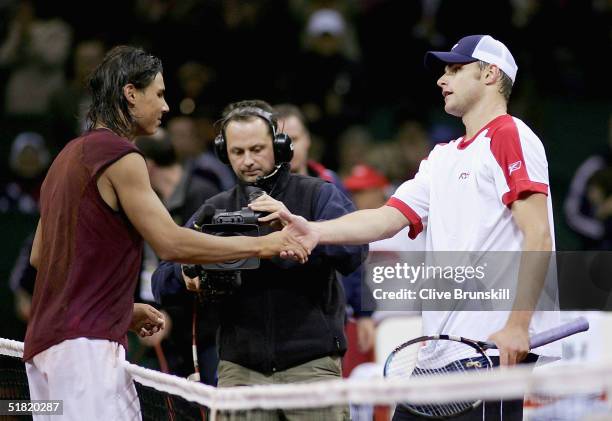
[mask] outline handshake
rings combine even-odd
[[[271,197],[259,188],[248,186],[247,191],[250,202],[247,207],[235,212],[227,212],[223,210],[217,210],[209,205],[204,205],[199,214],[195,216],[194,229],[213,235],[226,236],[244,235],[259,237],[258,225],[266,224],[278,231],[258,238],[260,249],[256,257],[263,258],[272,258],[276,256],[305,263],[312,250],[317,244],[319,239],[309,223],[304,218],[291,214],[282,202]],[[235,264],[231,265],[219,264],[219,269],[223,266],[229,269],[250,269],[258,267],[258,260],[254,259],[245,259],[243,264]],[[215,269],[214,265],[208,265],[208,269]]]
[[[261,213],[266,216],[259,217],[258,222],[268,224],[280,231],[278,231],[260,238],[264,241],[262,254],[260,252],[260,257],[264,258],[279,257],[305,263],[313,249],[318,243],[319,239],[319,235],[303,217],[291,214],[282,202],[278,201],[266,194],[263,194],[251,202],[248,207],[255,212]]]
[[[212,291],[211,295],[216,295],[222,288],[218,285],[226,285],[230,291],[241,285],[240,270],[255,269],[259,266],[259,258],[271,258],[278,257],[303,263],[307,262],[308,257],[318,242],[319,238],[317,233],[312,229],[311,224],[302,217],[291,214],[283,203],[262,192],[249,203],[248,207],[236,212],[228,212],[216,210],[206,204],[195,218],[193,228],[212,235],[231,236],[239,235],[258,236],[257,224],[267,224],[278,230],[268,235],[257,237],[258,244],[256,257],[219,263],[200,265],[183,265],[183,278],[188,290],[203,292]]]

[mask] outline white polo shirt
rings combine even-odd
[[[445,144],[438,144],[426,159],[421,162],[417,175],[400,186],[386,204],[400,210],[411,223],[409,237],[413,238],[426,226],[426,251],[521,251],[523,236],[512,217],[510,207],[515,200],[531,193],[547,194],[548,214],[551,236],[554,240],[553,218],[548,175],[548,166],[543,145],[537,136],[520,120],[506,114],[496,118],[486,125],[471,139],[460,138]],[[479,312],[457,312],[423,311],[423,334],[445,333],[483,340],[496,331],[502,328],[508,318],[508,311],[488,311],[484,316]],[[560,322],[557,312],[537,312],[532,319],[530,334],[556,326]],[[560,356],[560,344],[538,348],[537,353],[543,355]]]

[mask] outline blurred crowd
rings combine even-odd
[[[439,111],[441,102],[434,75],[426,73],[422,63],[425,50],[447,48],[467,32],[489,33],[509,44],[520,66],[520,76],[511,101],[513,113],[527,118],[537,113],[539,97],[607,98],[606,92],[590,74],[596,74],[599,61],[591,58],[591,52],[610,53],[610,2],[603,0],[560,0],[556,1],[514,0],[456,2],[451,0],[289,0],[225,1],[205,0],[149,0],[109,1],[94,10],[87,3],[34,0],[7,0],[0,2],[0,116],[4,143],[23,148],[26,143],[52,158],[65,143],[81,132],[89,99],[85,84],[88,73],[101,59],[108,48],[117,44],[136,44],[162,58],[170,112],[165,123],[181,161],[205,151],[215,135],[214,123],[227,103],[246,98],[261,98],[273,103],[297,104],[305,115],[313,138],[312,155],[327,167],[346,175],[357,161],[366,159],[396,183],[410,176],[433,143],[457,136],[456,126],[436,119],[431,112]],[[17,142],[17,136],[26,131],[40,135],[39,141]],[[577,22],[588,22],[588,30],[568,31]],[[22,177],[11,164],[11,172],[1,175]],[[50,159],[41,159],[43,168]]]
[[[0,168],[0,213],[37,214],[38,192],[47,168],[63,145],[83,132],[89,99],[86,79],[110,47],[119,44],[138,45],[162,59],[169,111],[156,140],[142,139],[137,143],[146,157],[152,184],[179,225],[185,222],[204,198],[234,186],[233,173],[215,158],[211,146],[219,128],[215,125],[228,102],[259,97],[273,104],[291,103],[299,109],[308,138],[303,167],[324,178],[327,170],[336,171],[360,209],[380,206],[397,185],[412,177],[435,143],[461,136],[460,126],[442,115],[442,102],[435,76],[423,68],[423,52],[434,49],[445,50],[467,33],[488,33],[509,45],[519,65],[519,77],[510,101],[511,113],[537,125],[542,98],[609,100],[609,89],[601,87],[602,59],[610,55],[612,2],[604,0],[461,0],[180,0],[109,0],[94,7],[88,2],[29,0],[0,0],[0,152],[5,162]],[[612,116],[608,140],[578,169],[563,207],[568,223],[589,250],[612,248]],[[27,318],[27,280],[33,278],[27,261],[28,239],[11,277],[22,318]],[[156,267],[155,256],[145,256],[144,274]],[[573,30],[579,22],[588,29]],[[146,287],[140,292],[146,300]]]

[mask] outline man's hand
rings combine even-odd
[[[307,248],[296,238],[289,232],[284,229],[259,238],[265,241],[259,256],[261,258],[270,258],[279,256],[283,258],[297,261],[304,264],[308,259],[308,255],[310,255],[311,249]]]
[[[144,345],[150,347],[154,347],[160,345],[164,339],[166,339],[170,335],[172,327],[172,321],[168,313],[162,310],[164,321],[164,329],[157,332],[157,333],[150,336],[139,336],[139,342]]]
[[[505,327],[491,335],[488,339],[494,342],[498,346],[500,357],[500,365],[505,366],[511,366],[516,364],[525,359],[530,349],[530,341],[528,332],[528,328],[520,325],[507,324]]]
[[[186,289],[193,292],[198,292],[200,289],[200,280],[198,276],[191,278],[188,276],[182,271],[181,272],[182,276],[186,286]]]
[[[152,335],[163,329],[165,325],[165,321],[162,313],[149,305],[141,303],[134,303],[132,321],[129,328],[140,336],[143,337]]]
[[[258,219],[259,222],[268,223],[275,229],[282,229],[283,226],[282,221],[279,216],[279,212],[283,211],[289,213],[289,211],[281,201],[279,201],[264,193],[264,194],[259,197],[248,205],[253,211],[266,212],[270,214]]]
[[[315,248],[319,241],[320,235],[314,228],[312,223],[307,221],[305,218],[283,211],[279,211],[279,215],[280,219],[285,226],[282,232],[290,235],[300,243],[304,247],[307,249],[309,254]],[[281,258],[292,258],[292,256],[287,252],[281,252]]]

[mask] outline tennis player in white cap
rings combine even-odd
[[[529,335],[550,328],[558,323],[558,313],[535,311],[535,303],[529,302],[533,297],[537,298],[548,269],[548,252],[554,251],[554,233],[547,160],[542,142],[524,122],[508,114],[507,104],[517,73],[517,66],[511,53],[504,44],[488,35],[470,35],[461,39],[447,52],[427,52],[424,63],[430,68],[438,65],[443,74],[437,81],[448,114],[461,118],[465,129],[465,135],[435,147],[422,163],[416,176],[399,187],[386,204],[377,209],[361,210],[331,221],[308,222],[297,216],[286,214],[281,215],[305,244],[360,244],[391,237],[406,226],[410,226],[409,237],[414,239],[426,226],[426,250],[431,251],[484,252],[506,251],[521,256],[520,264],[507,268],[516,274],[519,291],[535,291],[520,306],[484,313],[477,311],[423,311],[423,334],[429,335],[442,333],[495,342],[500,350],[494,361],[502,365],[512,365],[524,361],[534,361],[539,357],[560,357],[560,344],[552,344],[537,349],[537,355],[529,353]],[[522,420],[522,400],[486,405],[486,413],[498,419],[502,411],[504,420]],[[397,412],[395,420],[412,419],[412,414]],[[482,413],[475,411],[470,415],[482,420]],[[525,251],[541,253],[520,253]]]

